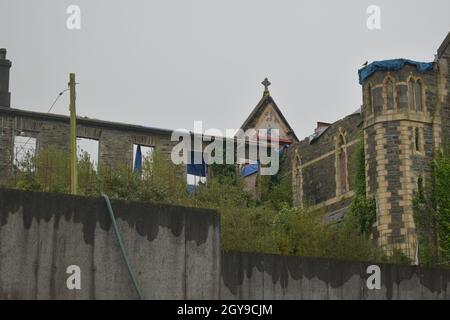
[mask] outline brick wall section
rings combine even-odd
[[[40,127],[37,140],[37,146],[38,152],[51,146],[52,146],[65,151],[66,152],[70,152],[69,145],[70,127],[68,124],[52,122],[43,122]]]
[[[99,162],[105,165],[113,167],[120,165],[124,165],[131,166],[133,162],[133,143],[130,135],[125,135],[119,131],[115,131],[109,130],[107,131],[102,131],[99,146]]]
[[[139,144],[153,147],[167,155],[169,160],[172,148],[177,142],[171,142],[171,131],[102,121],[83,118],[79,118],[77,126],[77,137],[99,140],[99,162],[110,166],[123,165],[131,166],[133,162],[133,144]],[[12,177],[13,167],[13,151],[15,135],[23,131],[36,137],[38,151],[53,146],[66,152],[69,152],[69,121],[68,117],[0,107],[0,184],[7,182]]]

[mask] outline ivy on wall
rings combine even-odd
[[[414,218],[419,241],[419,260],[421,264],[430,265],[443,265],[450,266],[450,150],[436,151],[429,165],[430,171],[429,181],[425,181],[421,176],[418,181],[418,191],[414,194],[413,202]]]
[[[362,134],[361,135],[355,150],[355,159],[356,157],[353,180],[354,178],[355,195],[349,208],[349,212],[348,219],[352,219],[356,221],[361,233],[367,236],[371,235],[373,225],[376,221],[376,203],[374,197],[366,197],[366,186],[365,163],[365,159],[364,140]]]

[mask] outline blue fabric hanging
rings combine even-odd
[[[412,65],[416,67],[419,73],[423,73],[432,69],[433,67],[433,62],[419,62],[406,59],[392,59],[390,60],[376,61],[359,70],[358,69],[359,79],[359,83],[363,84],[366,79],[371,76],[374,72],[379,71],[385,71],[394,70],[392,71],[400,70],[405,64]]]
[[[241,173],[242,176],[245,177],[249,176],[258,172],[259,172],[259,162],[252,164],[247,164],[243,166]]]
[[[134,172],[142,172],[142,156],[141,147],[139,144],[137,147],[135,159],[134,168]]]
[[[187,166],[187,173],[195,176],[206,177],[206,164],[203,158],[203,153],[201,152],[197,152],[191,151],[189,160]],[[195,154],[197,154],[197,157],[201,159],[201,163],[195,163]]]

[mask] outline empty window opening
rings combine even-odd
[[[95,171],[97,171],[98,167],[99,147],[99,141],[94,139],[82,138],[77,138],[77,148],[78,150],[77,155],[80,165],[84,165],[86,168],[89,167]]]
[[[15,136],[14,141],[14,155],[13,164],[16,169],[23,171],[34,171],[34,158],[36,154],[36,150],[37,142],[36,138],[30,133],[25,132],[21,132],[19,135]]]
[[[415,128],[414,129],[414,139],[415,151],[418,152],[422,152],[423,150],[422,138],[421,134],[422,134],[421,130],[417,127]]]

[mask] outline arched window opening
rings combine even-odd
[[[408,91],[409,103],[410,109],[414,110],[415,108],[415,104],[414,100],[415,100],[414,90],[415,86],[415,82],[413,78],[410,78],[408,82]]]
[[[347,159],[347,155],[344,136],[341,133],[338,137],[337,152],[337,193],[340,194],[344,193],[348,191],[348,185],[347,180],[348,182]]]
[[[374,112],[373,107],[372,91],[372,87],[371,84],[368,84],[367,87],[367,92],[366,97],[367,101],[367,105],[366,109],[368,114],[372,114]]]
[[[302,175],[301,160],[300,158],[297,154],[294,161],[292,171],[293,169],[293,174],[294,194],[293,201],[295,206],[301,206],[303,201],[303,196]]]
[[[416,112],[417,111],[422,111],[422,82],[419,80],[418,79],[415,83],[414,93],[415,97]]]
[[[421,80],[419,79],[415,79],[411,78],[408,82],[408,92],[410,108],[412,110],[420,112],[424,111],[423,94],[423,84]]]
[[[423,133],[423,129],[418,127],[417,127],[415,128],[414,129],[414,151],[418,153],[420,153],[424,151]]]
[[[393,81],[389,78],[386,83],[386,102],[387,110],[393,110],[394,106],[394,85]]]
[[[419,147],[420,145],[419,128],[415,128],[414,130],[415,142],[415,151],[418,152],[420,151],[420,147]]]

